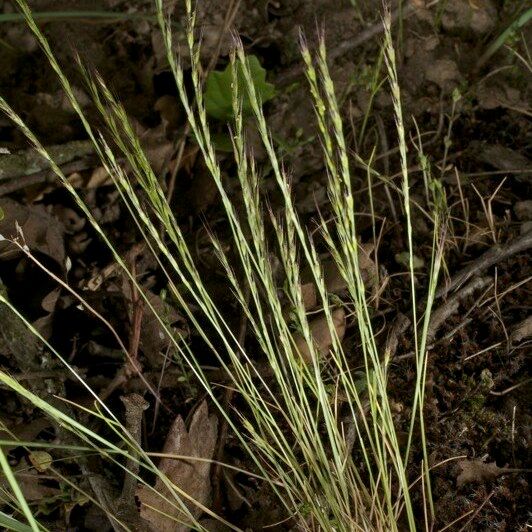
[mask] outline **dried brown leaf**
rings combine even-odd
[[[155,128],[148,129],[143,127],[137,122],[135,128],[145,154],[153,170],[156,175],[160,174],[168,164],[171,156],[174,150],[173,142],[167,139],[165,135],[164,127],[161,125]]]
[[[532,316],[529,316],[524,320],[517,325],[513,330],[510,336],[511,343],[519,343],[526,339],[532,337]]]
[[[91,189],[99,188],[99,187],[113,184],[113,180],[108,172],[103,166],[99,166],[94,169],[92,173],[85,186],[86,188]]]
[[[64,267],[65,261],[64,234],[64,228],[54,217],[50,215],[42,205],[36,205],[26,206],[8,198],[1,198],[0,207],[5,215],[0,222],[0,235],[7,239],[13,239],[19,236],[17,225],[21,228],[25,243],[30,250],[40,252],[54,259]],[[2,241],[0,245],[0,259],[9,259],[18,255],[21,251],[10,242]]]
[[[147,307],[143,318],[140,338],[142,351],[148,359],[153,367],[160,367],[163,360],[160,353],[168,348],[171,344],[171,340],[163,328],[158,318],[159,316],[169,327],[182,321],[182,317],[173,306],[168,303],[155,293],[147,291],[146,296],[149,302],[155,311],[153,312]],[[185,336],[187,332],[180,329],[175,332]]]
[[[15,471],[18,485],[22,492],[25,499],[29,502],[37,502],[42,501],[48,498],[51,499],[55,497],[59,497],[61,493],[59,489],[45,484],[46,480],[41,478],[36,471],[28,470],[26,465],[18,467],[20,468],[20,475]],[[7,489],[8,483],[4,476],[0,480],[0,489]]]
[[[304,307],[306,311],[314,309],[317,305],[317,296],[315,284],[311,282],[312,283],[306,283],[301,286],[301,295]]]
[[[316,351],[319,355],[323,356],[327,354],[331,347],[333,342],[333,338],[325,314],[313,320],[309,323],[309,327]],[[293,336],[295,344],[300,355],[307,364],[312,363],[312,355],[311,350],[305,339],[301,333],[297,332]],[[341,341],[344,337],[346,328],[345,311],[341,308],[332,311],[332,321],[336,331],[339,340]]]
[[[191,460],[164,458],[160,460],[159,469],[176,487],[185,492],[200,505],[207,505],[211,495],[210,472],[211,464],[207,461],[197,461],[193,458],[212,459],[215,449],[218,432],[218,421],[215,415],[209,415],[206,400],[194,413],[188,432],[181,416],[177,417],[170,429],[162,453],[192,457]],[[140,501],[140,514],[153,532],[184,532],[190,529],[190,520],[180,508],[178,503],[173,504],[164,499],[175,500],[174,496],[158,477],[153,490],[143,485],[136,493]],[[189,512],[197,519],[203,512],[201,508],[189,501],[182,498]]]
[[[461,487],[465,484],[486,482],[492,480],[501,475],[507,472],[507,468],[499,468],[495,462],[487,463],[479,459],[466,459],[458,462],[462,472],[457,476],[457,487]]]
[[[359,267],[362,279],[364,283],[373,284],[376,279],[376,265],[374,261],[370,256],[374,249],[374,244],[358,244],[359,251],[358,256]],[[347,283],[341,274],[337,264],[333,259],[323,262],[323,270],[327,291],[331,293],[338,293],[347,289]]]

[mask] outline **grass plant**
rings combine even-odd
[[[157,317],[173,342],[179,361],[187,365],[245,450],[257,474],[268,483],[289,515],[305,530],[371,531],[418,530],[421,522],[412,495],[422,489],[425,500],[424,527],[429,529],[434,520],[427,446],[424,435],[424,386],[427,369],[427,330],[442,260],[446,210],[444,193],[427,166],[425,178],[431,192],[434,236],[427,295],[418,296],[414,271],[415,237],[412,226],[406,139],[389,13],[385,13],[384,57],[394,106],[402,172],[403,219],[408,244],[413,336],[416,356],[416,380],[406,449],[400,445],[388,392],[392,359],[378,346],[368,294],[359,263],[359,242],[351,170],[342,119],[328,67],[323,37],[315,54],[301,37],[301,48],[326,167],[332,220],[321,219],[319,234],[312,236],[302,222],[292,195],[289,174],[279,158],[241,44],[237,41],[230,63],[242,65],[248,99],[283,205],[275,211],[261,196],[259,171],[245,140],[241,93],[233,92],[234,121],[230,125],[242,207],[239,213],[222,176],[205,108],[194,13],[190,0],[186,0],[189,24],[186,34],[191,64],[190,78],[195,101],[190,100],[169,22],[163,13],[163,0],[156,0],[159,22],[166,46],[168,61],[195,141],[218,190],[231,236],[230,254],[213,233],[212,246],[256,346],[252,358],[213,299],[184,235],[122,106],[99,76],[81,67],[94,103],[106,125],[107,132],[96,132],[85,116],[70,85],[24,0],[16,0],[26,21],[39,42],[104,165],[109,172],[145,242],[158,261],[169,294],[225,370],[241,409],[224,409],[218,389],[212,386],[187,341],[173,336],[162,316]],[[95,408],[85,411],[112,426],[119,445],[91,431],[75,420],[76,405],[67,414],[1,372],[0,381],[74,434],[84,445],[77,452],[99,452],[103,460],[125,469],[126,460],[135,459],[140,465],[139,483],[147,470],[161,477],[174,497],[173,504],[184,511],[188,496],[158,470],[149,453],[139,447],[113,413],[95,396]],[[321,354],[313,339],[301,292],[303,267],[310,270],[332,340],[329,355]],[[341,304],[354,308],[359,354],[364,364],[363,383],[350,367],[353,354],[341,343],[334,316]],[[348,300],[341,302],[327,292],[316,242],[318,238],[327,248],[347,286]],[[50,160],[50,164],[133,284],[137,282],[124,261],[59,167]],[[422,482],[413,483],[409,473],[416,426],[420,429],[423,460],[418,470]],[[45,149],[2,97],[0,106],[44,157],[50,159]],[[14,483],[9,482],[20,510],[17,519],[25,518],[32,530],[41,530]],[[284,293],[292,310],[288,317],[279,298],[279,275],[270,257],[279,258]],[[298,350],[294,330],[305,339],[311,356],[307,364]],[[266,360],[269,374],[264,376],[256,360]],[[14,479],[4,457],[1,464],[8,479]],[[127,174],[117,159],[125,157],[130,168]],[[200,530],[202,525],[189,514],[190,521]],[[113,520],[112,504],[103,507]],[[355,438],[346,437],[351,427]],[[201,324],[207,321],[210,333]],[[1,302],[11,305],[3,295]]]

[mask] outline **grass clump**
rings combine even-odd
[[[185,75],[176,56],[170,22],[164,17],[162,0],[155,0],[169,63],[190,128],[221,199],[231,238],[230,254],[214,234],[211,243],[247,325],[254,348],[253,357],[213,299],[186,240],[123,108],[99,77],[82,68],[94,102],[107,126],[108,137],[95,131],[86,118],[70,86],[24,0],[16,0],[34,32],[107,171],[111,175],[146,244],[157,259],[169,293],[225,371],[242,409],[228,410],[201,367],[190,345],[169,333],[181,362],[187,365],[238,440],[254,465],[255,473],[267,481],[288,514],[306,530],[417,530],[421,520],[414,508],[413,493],[423,493],[425,514],[421,519],[428,528],[434,520],[427,449],[424,433],[424,385],[427,369],[427,331],[442,258],[446,208],[444,192],[425,167],[425,177],[431,197],[434,238],[427,293],[421,316],[416,295],[414,238],[411,219],[405,133],[391,32],[390,14],[386,11],[384,55],[394,106],[402,169],[401,197],[404,224],[407,235],[416,377],[406,446],[401,446],[388,392],[392,353],[379,347],[373,325],[369,291],[362,275],[351,170],[341,114],[328,68],[323,38],[315,55],[301,38],[301,48],[323,150],[332,220],[320,219],[318,235],[311,234],[301,221],[292,196],[289,175],[278,156],[265,117],[252,69],[239,42],[232,55],[231,134],[242,208],[238,209],[224,182],[212,138],[201,76],[192,5],[187,1],[189,21],[187,32],[194,101],[185,88]],[[82,452],[96,452],[122,469],[132,460],[142,468],[137,480],[142,484],[146,471],[161,477],[173,498],[172,503],[186,512],[184,501],[190,498],[160,472],[146,452],[138,446],[111,411],[95,396],[97,408],[88,412],[111,427],[123,445],[114,444],[75,421],[75,407],[67,414],[29,391],[2,372],[0,380],[86,442]],[[253,115],[283,206],[275,214],[260,193],[260,173],[244,138],[244,107]],[[328,337],[326,355],[317,344],[303,298],[301,273],[304,268],[310,270]],[[332,257],[347,288],[348,297],[338,300],[327,291],[316,239]],[[59,167],[49,162],[133,284],[138,282]],[[354,373],[339,322],[345,324],[345,308],[351,309],[364,370]],[[423,459],[418,480],[409,477],[413,436],[420,429]],[[50,159],[44,148],[1,97],[0,107],[12,118],[42,155]],[[17,504],[32,530],[40,530],[15,484],[11,484]],[[106,505],[94,490],[97,500],[118,527],[132,528],[113,515],[113,504]],[[287,316],[279,297],[280,279],[292,312]],[[117,158],[125,157],[131,170],[126,173]],[[203,526],[189,513],[190,520],[199,530]],[[257,360],[266,361],[267,373],[260,369]],[[170,333],[162,316],[159,324]]]

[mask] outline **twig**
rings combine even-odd
[[[0,197],[14,192],[23,188],[46,183],[52,184],[58,182],[58,179],[54,171],[50,169],[46,169],[29,175],[11,179],[8,182],[0,185]],[[61,167],[61,171],[66,175],[88,169],[93,167],[95,161],[90,157],[84,157],[84,158],[67,163]]]
[[[391,360],[395,356],[399,343],[399,339],[409,326],[411,322],[409,318],[405,315],[403,313],[399,312],[394,321],[389,331],[384,350],[386,360]]]
[[[450,282],[436,292],[436,298],[445,297],[452,291],[456,290],[473,277],[478,275],[490,267],[520,252],[525,251],[532,247],[532,230],[504,246],[495,246],[453,276]]]
[[[380,20],[360,33],[357,37],[344,41],[330,51],[328,55],[329,60],[333,61],[345,54],[352,51],[384,31],[383,22]],[[303,74],[304,67],[301,63],[280,74],[276,81],[276,85],[283,87],[292,83]],[[391,24],[395,23],[400,17],[404,20],[415,12],[416,7],[411,2],[405,7],[394,9],[391,15]],[[437,4],[440,0],[433,0],[427,4],[427,8]]]
[[[446,300],[442,305],[432,312],[430,322],[427,333],[427,345],[429,345],[433,342],[438,331],[442,324],[446,322],[450,317],[458,312],[461,301],[491,283],[491,277],[486,276],[484,277],[474,279],[461,289]]]
[[[138,512],[135,499],[135,493],[137,486],[137,478],[140,466],[138,460],[138,453],[134,445],[140,446],[142,431],[142,420],[144,411],[149,407],[149,403],[139,394],[134,393],[120,397],[125,409],[125,420],[126,428],[132,437],[133,443],[125,467],[126,470],[121,493],[115,503],[117,511],[117,518],[130,526],[132,530],[147,530],[147,527],[141,519]]]
[[[34,148],[12,154],[0,156],[0,181],[14,178],[31,175],[41,171],[50,169],[50,163],[48,159],[40,155]],[[91,141],[74,141],[59,145],[50,146],[47,150],[51,160],[54,160],[57,165],[61,166],[74,160],[90,155],[94,154],[94,147]]]
[[[139,295],[136,283],[130,282],[132,315],[128,349],[129,356],[122,367],[118,372],[111,382],[99,395],[102,400],[106,399],[117,389],[123,385],[137,372],[141,376],[142,368],[138,358],[138,353],[140,342],[140,337],[143,314],[143,300]],[[130,253],[131,271],[132,278],[136,278],[136,262],[138,254],[138,248],[133,248]]]
[[[516,384],[509,387],[504,390],[498,392],[496,391],[490,391],[489,393],[492,395],[499,396],[503,396],[519,388],[528,384],[532,381],[532,378],[528,378],[528,379]]]

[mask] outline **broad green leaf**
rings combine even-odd
[[[205,93],[205,103],[207,113],[212,117],[221,120],[228,120],[233,117],[232,92],[232,85],[233,77],[231,63],[222,71],[211,71],[207,77]],[[275,90],[274,85],[266,81],[266,71],[260,64],[259,59],[252,55],[246,58],[256,94],[262,104],[275,96]],[[236,60],[238,91],[242,99],[242,110],[244,114],[249,114],[252,109],[241,62]]]

